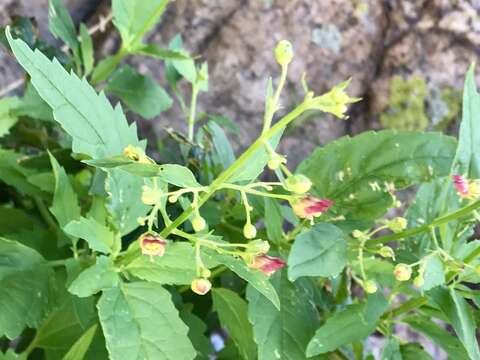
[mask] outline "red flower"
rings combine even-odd
[[[283,259],[276,257],[269,256],[264,254],[261,254],[254,257],[249,265],[250,269],[257,269],[270,276],[276,271],[284,267],[285,263]]]
[[[326,199],[322,199],[309,195],[307,195],[296,200],[292,205],[293,211],[298,217],[311,220],[315,217],[322,215],[326,211],[333,205],[333,201]]]
[[[139,240],[140,242],[140,247],[143,255],[158,256],[163,256],[165,252],[167,241],[159,236],[152,233],[148,233],[141,236]]]
[[[197,278],[192,281],[191,286],[191,290],[197,294],[200,295],[204,295],[209,292],[212,286],[211,282],[207,279],[201,278]]]
[[[480,186],[477,180],[470,180],[460,175],[452,175],[453,183],[458,195],[462,198],[472,200],[480,197]]]

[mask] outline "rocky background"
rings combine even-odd
[[[199,95],[199,111],[228,116],[242,129],[237,146],[246,146],[260,130],[262,123],[263,102],[267,76],[279,76],[279,70],[273,58],[272,50],[279,39],[288,39],[293,43],[296,56],[291,66],[286,88],[282,97],[283,108],[290,108],[302,95],[300,76],[306,71],[309,87],[319,93],[342,81],[351,77],[350,95],[360,97],[364,100],[352,106],[349,121],[342,121],[321,115],[310,116],[289,131],[281,146],[283,152],[288,154],[290,166],[297,163],[315,147],[345,134],[355,134],[362,131],[381,128],[454,130],[461,107],[461,91],[464,75],[469,64],[480,59],[480,0],[174,0],[162,21],[147,37],[146,41],[164,45],[177,33],[181,33],[187,49],[209,63],[210,91]],[[14,14],[35,17],[42,37],[56,43],[48,31],[48,0],[0,0],[0,26],[8,24]],[[93,26],[110,13],[110,0],[65,0],[76,22],[81,21]],[[139,120],[142,135],[151,139],[164,134],[163,127],[185,128],[184,121],[177,106],[153,120]],[[5,52],[0,51],[0,93],[12,89],[10,93],[20,90],[10,86],[23,76],[20,68]],[[113,53],[118,47],[121,40],[111,24],[107,24],[103,32],[97,32],[94,37],[98,57]],[[137,56],[126,61],[164,84],[163,65],[157,60]],[[443,358],[438,350],[430,348],[436,359]]]

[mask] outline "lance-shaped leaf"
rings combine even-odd
[[[99,315],[106,341],[107,348],[111,360],[149,359],[168,360],[190,360],[195,358],[196,353],[187,335],[188,329],[179,317],[178,312],[172,302],[170,293],[158,284],[142,282],[137,282],[126,284],[122,284],[118,287],[105,291],[97,304]]]

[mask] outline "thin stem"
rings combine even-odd
[[[194,132],[195,117],[197,98],[198,92],[198,88],[195,82],[192,86],[192,91],[191,102],[189,110],[188,125],[188,138],[190,142],[193,142]]]
[[[274,95],[272,99],[267,99],[268,103],[267,104],[267,108],[264,119],[264,124],[262,134],[266,133],[270,127],[272,122],[273,116],[278,107],[278,103],[280,95],[285,83],[287,75],[288,70],[288,66],[281,66],[281,74],[279,82],[276,90]]]
[[[40,197],[34,196],[34,201],[38,209],[40,214],[49,227],[50,229],[55,231],[59,229],[59,227],[55,220],[53,218],[42,199],[38,198]]]

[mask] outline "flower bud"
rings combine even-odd
[[[256,235],[257,231],[255,227],[255,226],[250,223],[246,223],[243,228],[243,234],[245,238],[250,239],[254,238]]]
[[[154,205],[161,201],[162,194],[161,190],[155,188],[151,188],[147,186],[143,186],[142,189],[142,193],[141,200],[144,204],[149,205]]]
[[[268,168],[272,170],[275,170],[279,168],[282,164],[286,163],[286,160],[284,156],[277,154],[273,154],[271,158],[269,160],[267,164]]]
[[[204,219],[200,215],[196,215],[191,221],[192,226],[195,232],[199,232],[206,228],[206,223]]]
[[[250,263],[247,265],[252,269],[256,269],[261,271],[267,275],[272,275],[276,271],[281,268],[285,265],[285,261],[281,258],[269,256],[264,254],[259,254],[261,255],[254,256]]]
[[[264,254],[268,252],[270,248],[270,246],[268,242],[263,240],[257,239],[259,240],[254,240],[249,243],[249,247],[247,248],[247,252],[255,254]]]
[[[284,185],[285,189],[289,191],[293,192],[297,194],[303,194],[309,191],[312,185],[312,184],[309,178],[301,174],[297,174],[289,177],[285,180]]]
[[[422,275],[419,275],[414,278],[413,283],[416,287],[422,287],[424,283],[424,279]]]
[[[293,57],[293,48],[291,43],[287,40],[282,40],[278,42],[274,51],[275,58],[278,64],[282,66],[286,66],[287,65],[292,61]]]
[[[396,265],[393,272],[395,277],[398,281],[408,281],[411,277],[412,271],[410,267],[406,264],[401,263]]]
[[[141,217],[137,217],[137,219],[136,219],[138,224],[142,226],[145,225],[146,221],[145,218]]]
[[[208,269],[204,267],[203,266],[200,270],[200,276],[204,278],[209,278],[211,275],[211,271]]]
[[[331,113],[341,119],[346,119],[347,105],[358,101],[361,99],[349,97],[346,93],[345,90],[349,84],[350,80],[344,82],[335,86],[327,93],[321,96],[314,98],[310,101],[311,108]]]
[[[333,205],[333,201],[326,199],[321,199],[308,195],[297,199],[292,203],[292,207],[294,212],[298,217],[311,220],[315,217],[322,215],[326,211]]]
[[[140,245],[141,250],[143,255],[158,256],[163,256],[165,252],[167,241],[155,233],[147,233],[142,235],[141,235],[139,239]]]
[[[212,286],[211,282],[207,279],[201,278],[197,278],[192,281],[191,286],[191,290],[197,294],[200,295],[204,295],[209,292]]]
[[[452,178],[454,186],[457,192],[458,196],[464,199],[472,200],[477,199],[480,195],[480,186],[477,180],[470,180],[460,175],[453,175]]]
[[[168,197],[168,201],[171,203],[173,203],[177,202],[178,198],[178,196],[172,195]]]
[[[382,246],[378,252],[379,255],[385,258],[394,258],[395,256],[395,254],[392,248],[388,246]]]
[[[368,240],[369,237],[368,236],[366,233],[357,229],[352,232],[352,236],[357,239],[366,240]]]
[[[407,226],[407,221],[405,218],[401,217],[397,217],[387,222],[386,225],[389,229],[396,233],[403,231]]]
[[[370,294],[376,293],[378,289],[376,282],[372,280],[365,280],[363,284],[364,291]]]
[[[136,161],[142,163],[148,163],[150,162],[144,151],[140,148],[132,145],[128,145],[123,151],[124,156],[134,161]]]

